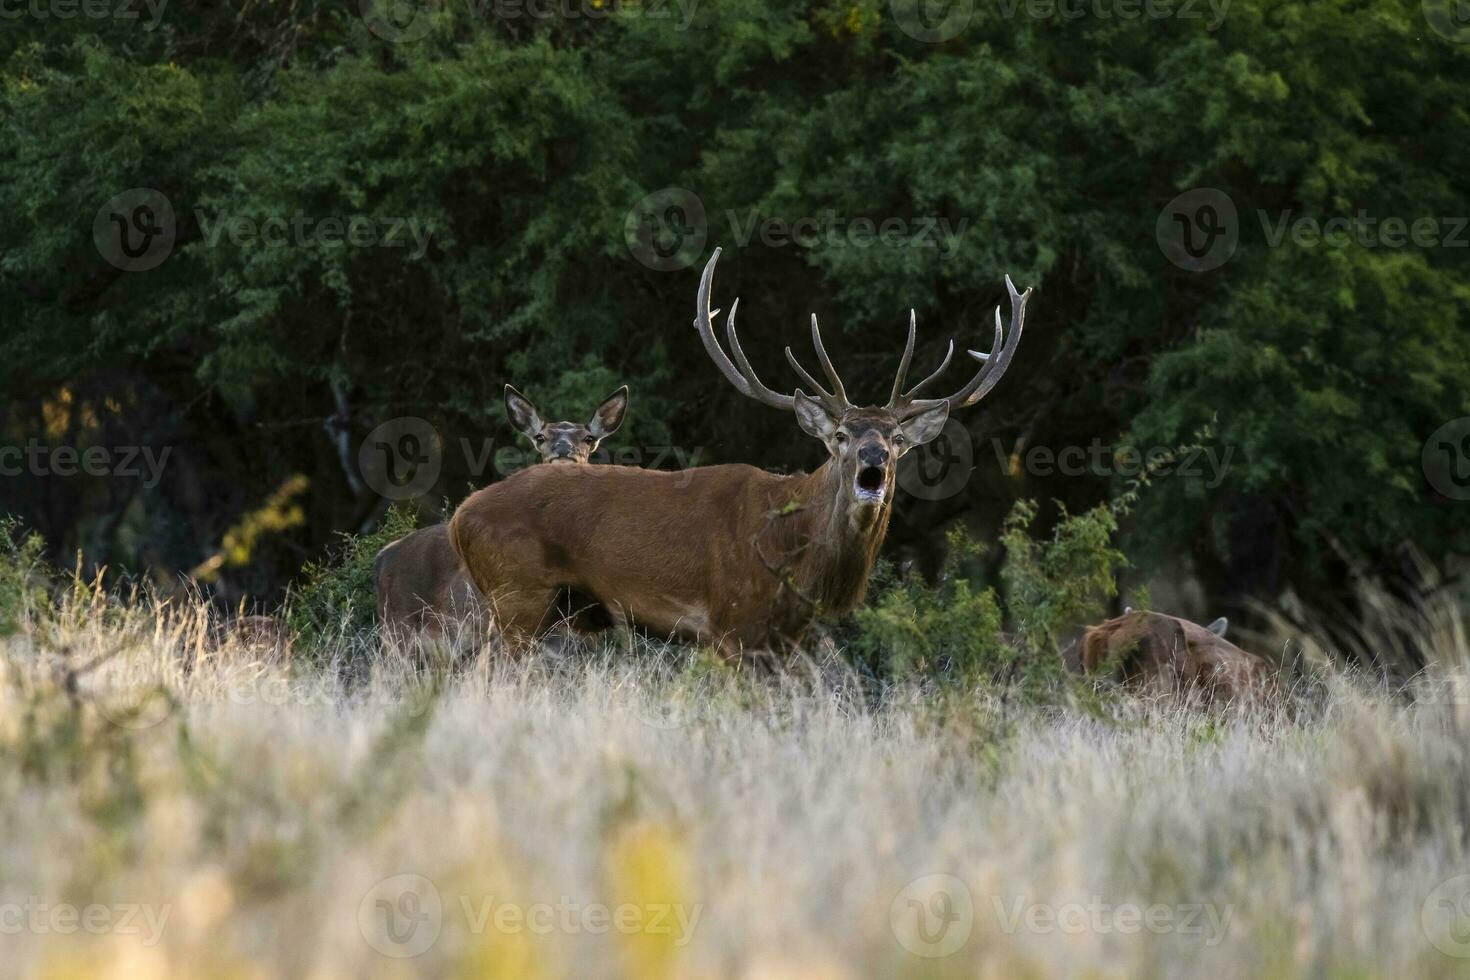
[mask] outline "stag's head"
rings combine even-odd
[[[571,421],[545,422],[534,404],[508,383],[504,393],[507,416],[515,429],[534,443],[543,463],[587,463],[601,441],[615,432],[621,424],[628,402],[628,386],[623,386],[600,405],[586,425]]]
[[[813,395],[798,387],[790,396],[769,389],[759,379],[739,343],[735,322],[739,299],[733,302],[725,324],[730,357],[714,335],[712,321],[719,311],[709,309],[713,273],[721,250],[717,248],[704,270],[699,289],[695,324],[709,356],[737,391],[770,406],[793,411],[802,430],[822,441],[839,469],[846,500],[856,511],[876,513],[892,500],[898,460],[911,449],[937,437],[951,410],[975,404],[993,388],[1009,366],[1023,330],[1025,305],[1031,289],[1019,294],[1006,276],[1011,308],[1010,332],[1006,337],[997,306],[993,344],[989,353],[967,352],[981,365],[968,382],[953,394],[938,398],[916,397],[942,374],[954,356],[953,340],[939,368],[905,392],[904,385],[915,348],[917,319],[911,310],[908,338],[888,403],[881,406],[853,406],[824,346],[815,315],[811,318],[812,343],[829,386],[824,387],[800,364],[788,346],[785,357]]]

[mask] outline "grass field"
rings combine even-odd
[[[550,651],[438,670],[386,656],[368,670],[318,663],[279,664],[259,651],[206,643],[203,611],[114,601],[80,590],[44,623],[30,622],[1,642],[5,675],[0,690],[0,970],[9,975],[276,977],[442,976],[587,977],[1464,976],[1470,969],[1470,690],[1464,622],[1451,616],[1433,638],[1448,665],[1416,684],[1416,698],[1323,669],[1282,707],[1210,714],[1161,699],[1074,695],[1050,706],[1020,705],[992,692],[903,686],[876,693],[830,660],[802,663],[781,679],[735,673],[679,651]]]

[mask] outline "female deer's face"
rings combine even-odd
[[[929,442],[939,434],[948,416],[948,406],[943,404],[904,420],[885,408],[851,408],[835,420],[818,401],[799,394],[796,400],[796,414],[803,431],[823,441],[839,467],[850,498],[859,506],[878,507],[891,498],[896,477],[897,460],[913,447]]]
[[[603,439],[614,433],[621,424],[628,402],[628,388],[622,387],[599,406],[589,423],[583,424],[569,421],[543,422],[534,404],[508,384],[505,393],[507,415],[515,429],[534,443],[543,463],[587,463]]]

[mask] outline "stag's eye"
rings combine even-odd
[[[907,443],[906,438],[901,434],[897,434],[893,437],[892,441],[895,446],[901,446]]]
[[[835,435],[835,439],[838,444],[844,444],[848,442],[849,438],[848,434],[842,431],[838,431]]]
[[[543,433],[539,433],[535,435],[534,439],[537,444],[542,444],[547,441],[547,437]]]
[[[596,444],[596,439],[590,435],[583,438],[584,443],[590,446]]]

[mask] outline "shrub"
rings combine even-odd
[[[948,553],[936,585],[931,586],[912,573],[894,582],[891,567],[886,565],[878,577],[878,598],[854,614],[857,631],[849,642],[849,649],[872,667],[896,676],[923,675],[962,678],[992,675],[1009,662],[1010,649],[1001,636],[1002,616],[994,589],[973,586],[969,571],[983,550],[962,527],[948,532]]]
[[[1001,541],[1006,557],[1001,577],[1006,589],[1003,604],[994,589],[979,582],[980,558],[985,550],[960,526],[948,532],[948,555],[933,586],[914,573],[896,581],[887,565],[874,578],[874,598],[854,615],[846,645],[862,667],[887,678],[927,677],[963,685],[1019,686],[1033,695],[1054,688],[1063,673],[1059,638],[1062,631],[1101,612],[1103,600],[1116,594],[1115,572],[1126,566],[1126,557],[1111,544],[1118,528],[1114,511],[1103,504],[1077,516],[1063,512],[1049,539],[1036,542],[1029,534],[1038,510],[1032,501],[1019,501],[1006,519]],[[1003,623],[1009,619],[1015,630],[1009,637],[1003,633]]]
[[[1016,641],[1032,654],[1060,664],[1060,635],[1063,630],[1093,618],[1103,610],[1103,600],[1117,594],[1115,574],[1128,565],[1125,556],[1111,544],[1118,529],[1114,510],[1103,504],[1076,516],[1068,514],[1064,507],[1049,539],[1037,541],[1030,533],[1037,509],[1033,501],[1020,500],[1005,520],[1001,541],[1007,556],[1001,575],[1006,589],[1007,607],[1016,626]]]
[[[0,637],[14,634],[38,610],[49,608],[48,583],[51,577],[50,570],[43,557],[44,543],[39,535],[25,532],[17,518],[0,516]]]
[[[416,525],[412,511],[394,506],[388,511],[378,530],[365,535],[341,534],[341,543],[326,560],[304,565],[302,582],[287,603],[286,620],[298,646],[306,651],[321,650],[333,641],[366,633],[375,627],[375,608],[373,569],[374,558],[383,547],[414,530]]]

